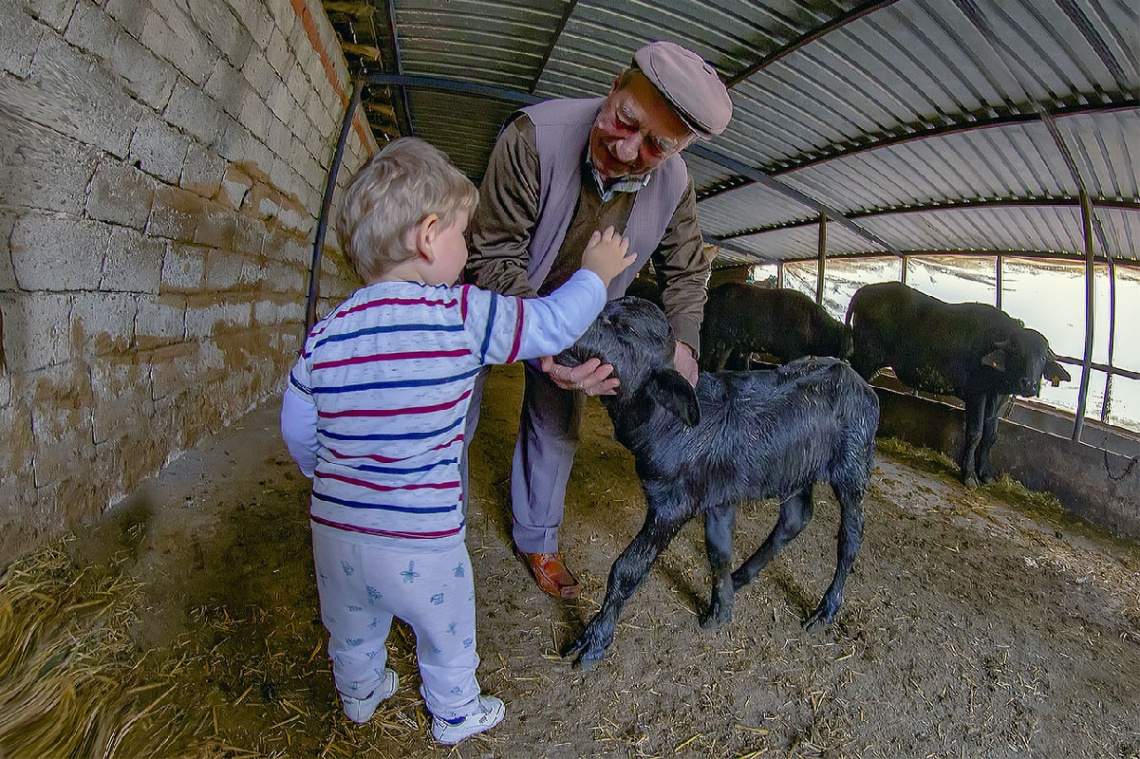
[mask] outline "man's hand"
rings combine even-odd
[[[674,358],[674,364],[677,371],[695,388],[698,382],[699,368],[691,347],[683,342],[677,341],[676,344]]]
[[[540,367],[557,386],[565,390],[579,390],[591,396],[614,395],[620,383],[616,377],[612,377],[613,369],[612,365],[604,364],[597,358],[592,358],[580,365],[572,368],[555,363],[552,357],[541,357]]]

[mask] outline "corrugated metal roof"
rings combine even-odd
[[[638,46],[656,39],[671,39],[706,57],[730,87],[736,111],[727,131],[687,159],[696,184],[705,239],[723,241],[718,263],[815,257],[820,209],[844,215],[849,225],[828,223],[827,254],[835,256],[894,251],[968,250],[1081,253],[1083,243],[1074,166],[1094,203],[1104,237],[1115,257],[1140,261],[1140,68],[1137,47],[1140,13],[1130,0],[932,0],[716,2],[504,2],[397,0],[382,6],[363,0],[352,14],[338,1],[329,16],[345,42],[373,44],[375,56],[348,57],[369,72],[436,78],[545,98],[602,96]],[[515,106],[490,97],[409,86],[406,101],[395,88],[374,87],[375,115],[390,105],[397,117],[373,128],[391,134],[409,129],[445,150],[467,174],[479,180],[499,126]]]

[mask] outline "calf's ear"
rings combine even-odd
[[[681,374],[673,369],[663,369],[652,376],[648,386],[648,391],[654,400],[670,410],[689,428],[698,424],[700,419],[700,409],[695,390]]]

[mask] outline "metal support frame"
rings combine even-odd
[[[309,275],[309,282],[304,335],[302,337],[302,344],[316,322],[316,306],[319,295],[319,275],[324,241],[327,231],[327,224],[339,169],[355,113],[360,104],[364,82],[359,79],[354,83],[353,92],[344,116],[339,137],[329,169],[315,236]]]
[[[1002,310],[1003,298],[1003,256],[999,254],[995,258],[995,270],[996,290],[995,305],[998,310]]]
[[[1109,322],[1108,345],[1108,369],[1106,373],[1105,389],[1102,403],[1100,419],[1102,423],[1107,423],[1107,419],[1111,409],[1111,396],[1112,382],[1115,370],[1113,369],[1115,341],[1116,313],[1116,268],[1114,260],[1108,253],[1106,248],[1106,259],[1108,264],[1109,282]],[[1103,235],[1098,218],[1095,222],[1103,240]]]
[[[546,99],[525,92],[443,78],[411,75],[398,75],[371,73],[359,77],[368,85],[394,85],[404,88],[419,88],[449,91],[479,97],[487,97],[523,105],[531,105]]]
[[[395,0],[386,0],[388,29],[392,42],[394,54],[394,66],[396,75],[403,75],[402,54],[398,27],[396,20]],[[412,115],[409,95],[406,87],[399,85],[400,99],[403,105],[405,123],[407,136],[415,136],[415,127]]]
[[[1080,207],[1079,199],[1035,197],[992,199],[964,199],[949,201],[941,201],[888,208],[880,208],[849,212],[843,216],[852,223],[864,219],[884,219],[899,214],[934,213],[944,211],[998,208],[1037,208],[1042,207],[1059,208]],[[816,218],[802,218],[796,220],[728,232],[717,236],[717,241],[722,241],[765,234],[771,232],[805,228],[816,223]],[[1126,200],[1111,198],[1095,198],[1090,201],[1094,208],[1109,208],[1133,211],[1140,211],[1140,201]]]
[[[1095,329],[1095,280],[1093,238],[1092,210],[1087,193],[1082,186],[1080,193],[1086,262],[1085,272],[1086,284],[1086,323],[1083,361],[1075,423],[1071,439],[1075,442],[1080,442],[1081,434],[1083,430],[1089,383],[1091,378],[1091,368],[1093,344]]]
[[[755,64],[725,80],[726,87],[730,89],[760,71],[830,33],[837,31],[877,11],[894,4],[897,0],[871,0],[836,16],[827,22],[810,30],[766,56]]]
[[[816,303],[821,305],[823,301],[825,273],[826,259],[826,239],[827,217],[827,213],[820,213],[818,221],[818,259],[817,272]]]

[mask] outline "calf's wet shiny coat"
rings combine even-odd
[[[805,624],[810,628],[831,623],[840,605],[843,587],[860,546],[864,520],[862,506],[873,466],[874,438],[878,423],[878,401],[873,391],[845,362],[823,358],[801,358],[775,371],[702,373],[695,391],[673,367],[674,338],[662,311],[646,300],[628,297],[610,303],[578,343],[560,356],[560,362],[572,365],[596,356],[613,366],[621,384],[616,395],[602,397],[619,441],[631,452],[649,504],[645,524],[611,567],[604,603],[582,634],[562,651],[565,656],[577,655],[576,664],[586,669],[601,659],[611,643],[621,609],[644,579],[652,563],[686,523],[702,513],[706,520],[706,548],[713,575],[712,598],[701,624],[712,628],[731,619],[735,592],[752,580],[787,543],[796,537],[812,517],[812,488],[817,481],[829,481],[841,507],[836,570],[829,588]],[[778,522],[760,548],[733,572],[732,536],[736,512],[742,500],[781,499]]]

